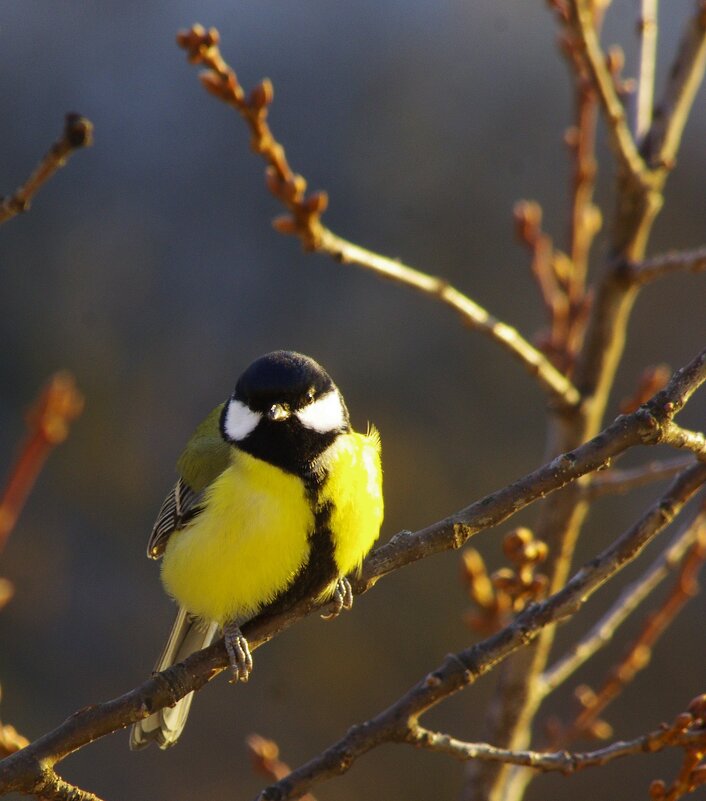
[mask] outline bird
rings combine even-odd
[[[246,621],[278,614],[303,598],[331,601],[329,618],[352,605],[350,577],[359,574],[363,560],[379,536],[384,511],[379,433],[371,424],[365,434],[353,431],[344,398],[326,370],[312,358],[293,351],[277,350],[257,358],[241,374],[230,397],[214,409],[197,428],[177,462],[178,479],[161,506],[147,545],[147,557],[161,560],[161,580],[166,591],[180,607],[173,628],[155,670],[159,672],[210,645],[222,631],[234,681],[248,681],[253,665],[249,645],[240,628]],[[183,730],[193,698],[192,691],[171,707],[161,709],[132,725],[129,747],[139,750],[154,741],[162,750],[174,746]]]

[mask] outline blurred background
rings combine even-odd
[[[154,0],[64,3],[4,3],[0,12],[0,193],[14,191],[59,134],[66,111],[81,112],[95,123],[95,142],[42,190],[29,211],[0,230],[0,471],[5,477],[24,433],[23,413],[53,370],[71,369],[87,400],[67,443],[53,453],[3,556],[0,573],[15,582],[16,596],[0,615],[1,718],[34,739],[80,707],[117,696],[147,678],[172,623],[174,608],[161,589],[157,565],[145,558],[146,541],[160,503],[174,480],[174,461],[197,422],[230,392],[237,375],[254,357],[274,348],[299,349],[323,362],[343,390],[357,428],[372,420],[382,433],[387,507],[383,536],[429,524],[542,464],[545,434],[543,395],[503,350],[461,326],[451,312],[410,291],[312,254],[270,228],[280,210],[264,188],[263,165],[249,152],[248,133],[233,112],[206,94],[175,42],[176,31],[197,21],[220,28],[223,51],[247,89],[267,75],[276,89],[270,120],[296,171],[331,195],[325,223],[348,239],[444,277],[530,338],[544,322],[524,250],[513,239],[512,206],[520,198],[537,199],[558,245],[566,245],[570,172],[562,137],[572,118],[572,91],[556,42],[556,23],[544,3],[296,0]],[[396,572],[333,624],[308,619],[256,653],[256,672],[247,687],[232,687],[221,677],[197,696],[183,739],[172,751],[129,753],[125,732],[101,740],[60,765],[63,776],[107,799],[251,799],[265,781],[251,772],[243,741],[253,731],[278,740],[285,760],[297,765],[391,702],[442,659],[475,639],[461,619],[468,606],[459,577],[459,554],[449,553]],[[704,277],[680,275],[646,288],[637,303],[610,416],[649,363],[684,364],[704,344]],[[620,737],[634,737],[682,710],[703,685],[703,597],[697,597],[660,645],[651,664],[607,715]],[[320,800],[456,798],[463,768],[447,758],[389,745],[362,759],[347,776],[316,791]],[[700,94],[652,241],[650,253],[705,244],[706,111]],[[657,764],[667,778],[678,764],[674,754],[652,765],[639,759],[573,778],[539,777],[527,797],[603,798],[619,779],[628,796],[644,794]],[[596,505],[576,559],[587,560],[631,523],[658,490],[653,488]],[[495,683],[491,675],[429,716],[428,722],[465,739],[479,739],[483,710]],[[616,1],[606,20],[604,42],[624,44],[628,75],[634,74],[637,3]],[[558,641],[565,647],[659,551],[658,544],[637,567],[595,597]],[[671,0],[660,27],[660,87],[691,1]],[[598,200],[610,219],[612,165],[603,136]],[[495,567],[504,527],[479,535],[473,543]],[[576,679],[597,682],[623,650],[619,643]],[[569,684],[544,712],[568,717],[575,709]],[[702,427],[706,404],[701,392],[680,420]],[[594,262],[600,272],[606,234],[597,243]],[[656,455],[642,451],[624,460],[629,465]],[[534,509],[512,521],[532,524]]]

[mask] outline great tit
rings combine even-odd
[[[326,371],[315,360],[295,352],[277,350],[254,361],[240,377],[230,398],[212,411],[196,430],[177,463],[179,478],[160,509],[146,549],[150,559],[162,558],[161,577],[166,591],[180,605],[176,620],[156,670],[161,671],[210,644],[222,630],[234,679],[248,681],[253,659],[239,626],[256,616],[274,615],[305,596],[332,601],[333,616],[353,603],[348,575],[356,573],[379,534],[383,513],[380,437],[373,427],[365,434],[353,432],[343,397]],[[174,745],[182,732],[193,696],[191,692],[173,707],[162,709],[132,726],[130,747],[137,750],[155,740],[161,749]]]

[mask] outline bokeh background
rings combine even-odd
[[[78,154],[37,198],[31,212],[2,226],[0,241],[0,468],[6,474],[23,432],[22,412],[54,369],[70,368],[86,396],[86,409],[67,443],[54,453],[4,554],[0,572],[16,584],[16,597],[0,616],[2,717],[33,739],[76,709],[121,694],[146,678],[171,625],[173,609],[143,548],[182,445],[201,416],[227,396],[238,373],[257,355],[280,346],[309,353],[326,365],[344,391],[358,428],[373,420],[383,435],[387,507],[384,535],[425,526],[541,464],[545,434],[543,396],[521,369],[498,347],[462,327],[451,313],[402,288],[309,254],[270,228],[280,210],[264,188],[262,164],[249,152],[247,132],[232,111],[207,96],[174,40],[176,31],[197,21],[220,28],[223,50],[247,88],[266,75],[276,86],[271,121],[295,168],[332,197],[326,223],[343,236],[448,279],[528,336],[542,325],[541,303],[512,229],[512,205],[522,197],[541,201],[548,230],[564,245],[568,223],[569,171],[561,135],[571,120],[571,89],[556,43],[556,25],[544,3],[303,0],[132,0],[64,3],[4,3],[0,12],[0,191],[12,192],[59,133],[65,111],[79,111],[95,123],[95,146]],[[459,579],[458,554],[450,553],[391,575],[333,625],[309,619],[258,652],[252,681],[234,689],[221,678],[199,694],[182,741],[169,752],[129,753],[124,732],[102,740],[61,764],[63,775],[107,799],[249,799],[264,783],[251,772],[243,743],[250,731],[278,739],[285,759],[296,765],[393,700],[451,651],[474,640],[461,619],[467,604]],[[647,364],[681,365],[704,345],[704,277],[681,275],[645,289],[636,308],[611,414]],[[703,689],[704,597],[698,597],[655,652],[652,666],[609,712],[618,735],[632,737],[673,716]],[[343,779],[319,789],[321,800],[456,798],[463,768],[444,757],[388,746],[366,757]],[[703,244],[706,219],[706,115],[701,92],[651,245],[651,253]],[[615,797],[618,778],[626,797],[642,797],[656,770],[641,759],[574,778],[542,777],[532,786],[531,799]],[[590,518],[577,560],[588,559],[634,519],[655,489],[601,503]],[[482,713],[494,683],[492,675],[430,716],[429,722],[467,739],[479,739]],[[605,41],[625,44],[628,75],[634,70],[636,3],[616,0],[606,22]],[[671,0],[660,21],[660,85],[691,1]],[[565,645],[616,596],[618,585],[603,590],[559,639]],[[603,137],[599,200],[610,217],[610,157]],[[496,566],[503,527],[480,535],[474,543]],[[618,645],[577,678],[596,681],[622,650]],[[546,709],[565,717],[575,710],[568,686]],[[704,393],[683,415],[684,424],[703,425]],[[665,775],[675,768],[673,755],[658,762]],[[600,237],[595,262],[600,265],[607,237]]]

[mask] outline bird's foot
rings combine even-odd
[[[336,618],[343,609],[349,610],[353,604],[353,594],[351,584],[347,577],[343,576],[337,580],[331,604],[330,611],[321,615],[321,619],[328,620]]]
[[[239,626],[232,624],[226,624],[224,627],[224,640],[232,675],[230,681],[232,683],[237,683],[238,681],[247,682],[253,667],[253,660],[248,643]]]

